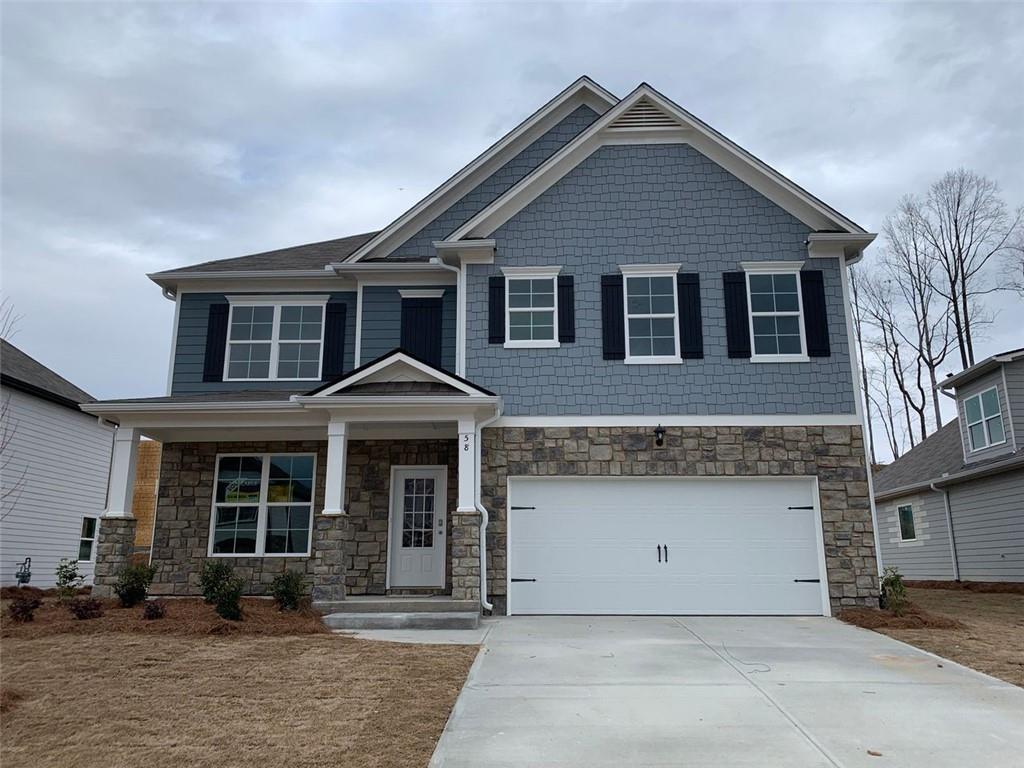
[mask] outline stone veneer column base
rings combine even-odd
[[[455,511],[451,513],[449,530],[452,574],[452,598],[456,600],[471,600],[478,601],[480,597],[480,554],[479,543],[480,513],[475,510],[469,511]]]
[[[94,577],[93,596],[104,598],[113,596],[113,588],[122,569],[131,563],[138,520],[134,518],[100,518],[97,538]]]
[[[316,602],[345,600],[346,595],[346,552],[350,547],[349,541],[352,533],[349,515],[328,515],[318,514],[314,521],[312,551],[313,567],[312,600]]]

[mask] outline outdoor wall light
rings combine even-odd
[[[654,430],[655,442],[656,446],[660,447],[664,445],[664,438],[666,431],[664,427],[659,424]]]

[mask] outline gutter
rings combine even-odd
[[[486,533],[489,522],[489,511],[483,506],[481,497],[482,473],[482,451],[481,442],[483,429],[498,420],[502,414],[502,405],[500,400],[493,416],[477,424],[475,440],[476,447],[475,466],[475,487],[474,506],[481,515],[479,530],[480,586],[480,604],[484,610],[493,611],[493,604],[487,600],[487,562]]]
[[[951,507],[948,489],[938,489],[933,481],[930,485],[931,490],[943,494],[945,510],[950,541],[951,558],[953,567],[954,580],[960,582],[960,574],[953,522],[951,512]]]
[[[465,377],[465,354],[466,306],[465,271],[463,267],[457,267],[444,262],[439,258],[435,257],[430,259],[429,263],[455,273],[456,277],[457,306],[456,329],[456,357],[455,374],[461,377]]]

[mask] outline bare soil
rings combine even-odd
[[[320,633],[287,636],[217,635],[148,630],[77,632],[66,631],[30,632],[27,624],[9,633],[5,621],[0,724],[0,764],[53,768],[210,766],[248,768],[260,766],[376,768],[426,765],[478,649],[474,647],[391,644]],[[173,624],[178,602],[172,602],[167,618],[146,624]],[[120,612],[141,614],[141,607]],[[78,624],[100,624],[106,618]],[[251,618],[258,610],[247,606]]]
[[[1001,593],[1024,594],[1024,582],[1007,582],[937,581],[920,580],[920,581],[905,580],[905,585],[909,588],[928,589],[963,590],[986,593]]]
[[[912,605],[905,617],[897,618],[886,612],[867,609],[841,612],[838,618],[882,633],[1017,685],[1024,687],[1024,594],[1001,592],[981,592],[969,589],[931,589],[911,588],[908,592]]]

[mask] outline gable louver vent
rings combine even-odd
[[[611,124],[610,128],[615,129],[646,128],[676,128],[680,127],[678,122],[664,112],[658,107],[645,99],[641,99]]]

